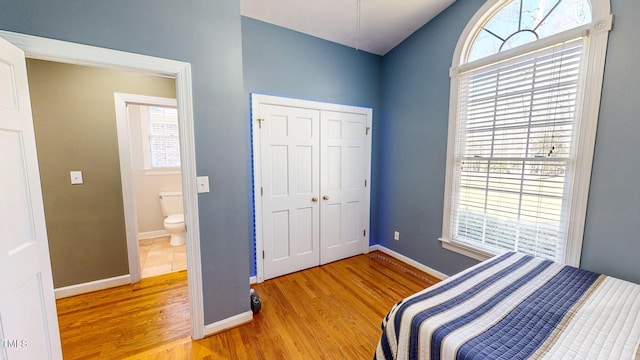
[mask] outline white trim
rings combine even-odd
[[[609,0],[591,0],[592,12],[592,22],[589,24],[509,51],[510,55],[532,51],[549,45],[549,41],[563,39],[568,33],[570,38],[577,34],[586,35],[582,74],[584,83],[580,86],[583,93],[581,113],[575,116],[581,119],[581,125],[574,131],[577,139],[576,148],[575,176],[570,180],[573,193],[569,200],[570,215],[568,221],[564,263],[579,267],[581,255],[591,171],[604,73],[604,66],[609,32],[612,28],[613,18],[611,14]],[[472,34],[507,3],[503,0],[488,0],[475,14],[464,29],[458,40],[452,60],[449,114],[448,137],[443,214],[443,226],[441,243],[444,248],[479,260],[485,256],[482,252],[469,249],[451,242],[450,224],[452,201],[456,122],[458,109],[458,74],[470,66],[484,64],[485,59],[481,59],[473,63],[462,65],[470,45],[475,39]],[[504,55],[498,54],[487,58],[494,61]]]
[[[225,319],[216,322],[205,326],[204,329],[204,337],[227,330],[240,325],[244,324],[253,320],[253,315],[252,311],[247,311]]]
[[[249,281],[249,283],[250,285],[257,284],[257,276],[250,276]]]
[[[178,104],[180,132],[183,194],[185,203],[185,224],[189,227],[186,235],[189,296],[191,315],[192,339],[200,339],[204,337],[204,319],[201,259],[197,192],[195,179],[196,175],[193,118],[191,68],[189,63],[79,44],[11,32],[0,30],[0,36],[22,49],[29,58],[92,66],[105,67],[122,70],[140,72],[148,74],[173,77],[176,79],[176,97]]]
[[[565,258],[565,263],[578,267],[580,263],[587,207],[596,137],[604,75],[604,69],[609,32],[614,17],[610,16],[608,20],[594,21],[594,30],[590,35],[588,49],[585,55],[587,65],[583,69],[585,81],[581,89],[584,93],[582,100],[582,113],[578,116],[583,119],[577,130],[580,134],[576,146],[577,157],[576,162],[575,174],[586,174],[586,176],[575,176],[573,180],[573,196],[571,200],[571,209],[580,209],[580,211],[571,211],[568,227],[569,239],[566,245]]]
[[[444,280],[450,276],[439,271],[427,266],[401,254],[392,250],[381,245],[373,245],[369,247],[370,251],[379,251],[388,255],[413,267],[441,280]]]
[[[144,175],[147,176],[154,176],[175,175],[181,175],[181,171],[178,167],[177,169],[171,168],[161,169],[163,168],[157,168],[153,169],[144,169]]]
[[[466,256],[480,261],[484,261],[496,255],[483,252],[478,249],[470,248],[471,247],[466,247],[461,244],[454,243],[448,240],[440,238],[442,239],[438,239],[442,242],[442,247],[446,249]]]
[[[141,277],[141,273],[139,257],[139,246],[138,242],[141,238],[137,226],[137,210],[135,200],[135,187],[133,183],[133,168],[132,153],[129,118],[127,109],[127,105],[132,104],[166,106],[176,107],[177,103],[176,99],[135,94],[119,93],[114,93],[114,100],[116,119],[121,181],[125,222],[129,268],[129,272],[133,283],[140,281]]]
[[[54,289],[55,297],[57,299],[63,298],[110,288],[124,285],[131,284],[131,277],[127,275],[120,276],[104,279],[68,286]]]
[[[164,230],[157,230],[153,231],[145,232],[138,233],[137,238],[139,242],[139,240],[150,239],[160,237],[170,236],[171,235],[168,231]]]
[[[306,100],[260,94],[253,93],[251,96],[251,122],[253,130],[258,126],[258,119],[260,111],[260,105],[265,104],[313,109],[365,115],[367,119],[367,126],[369,130],[366,141],[366,149],[371,157],[372,132],[373,128],[372,123],[373,109],[369,108],[347,105]],[[253,177],[254,211],[256,244],[255,248],[256,268],[256,276],[258,284],[264,282],[264,259],[256,254],[262,254],[264,248],[263,244],[262,203],[262,197],[260,196],[262,172],[260,150],[261,146],[260,131],[252,131]],[[363,237],[363,245],[362,252],[366,254],[369,250],[370,236],[370,214],[371,170],[371,161],[369,161],[365,174],[367,183],[365,204],[368,211],[363,213],[366,233]]]

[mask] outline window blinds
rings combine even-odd
[[[173,108],[149,107],[149,121],[148,126],[150,154],[150,164],[152,168],[176,168],[180,167],[180,149],[178,127],[177,109]]]
[[[459,92],[452,213],[451,219],[452,241],[491,253],[513,250],[557,260],[563,260],[566,235],[570,181],[574,156],[572,152],[580,76],[583,40],[579,39],[485,67],[471,70],[459,75]]]

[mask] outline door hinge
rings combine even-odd
[[[265,259],[265,252],[263,249],[262,254],[262,259]]]
[[[261,196],[263,196],[263,187],[261,187],[260,190]]]
[[[367,187],[367,181],[365,178],[364,182],[364,186]]]
[[[262,118],[258,118],[257,120],[259,124],[259,125],[260,130],[262,126],[262,122],[265,120]]]
[[[365,134],[368,135],[371,128],[370,127],[366,127]]]
[[[364,229],[363,232],[363,236],[366,237],[366,229]]]

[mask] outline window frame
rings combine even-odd
[[[151,161],[152,153],[150,142],[151,144],[151,136],[149,128],[150,116],[150,107],[167,108],[177,108],[177,106],[161,105],[141,105],[141,116],[140,120],[142,141],[144,166],[144,175],[173,175],[181,173],[181,166],[173,167],[153,167]],[[179,126],[179,121],[176,122]]]
[[[453,187],[456,145],[455,141],[458,107],[458,75],[467,70],[483,66],[580,37],[584,38],[583,58],[582,63],[583,79],[579,90],[582,94],[576,116],[581,118],[575,129],[576,142],[575,175],[568,183],[573,189],[568,208],[567,241],[565,245],[564,264],[579,266],[581,254],[591,172],[604,71],[608,34],[612,27],[613,17],[610,12],[610,0],[591,0],[592,22],[582,26],[468,63],[464,63],[472,44],[483,25],[507,4],[510,0],[488,0],[476,13],[466,26],[459,39],[454,52],[450,74],[451,79],[449,113],[447,155],[445,183],[442,236],[439,240],[444,248],[478,260],[485,260],[495,255],[452,240],[450,224],[453,202]]]

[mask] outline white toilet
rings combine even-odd
[[[170,243],[173,246],[179,246],[185,244],[185,229],[183,209],[183,200],[181,192],[161,192],[159,195],[161,208],[162,212],[165,217],[164,222],[164,228],[171,234]]]

